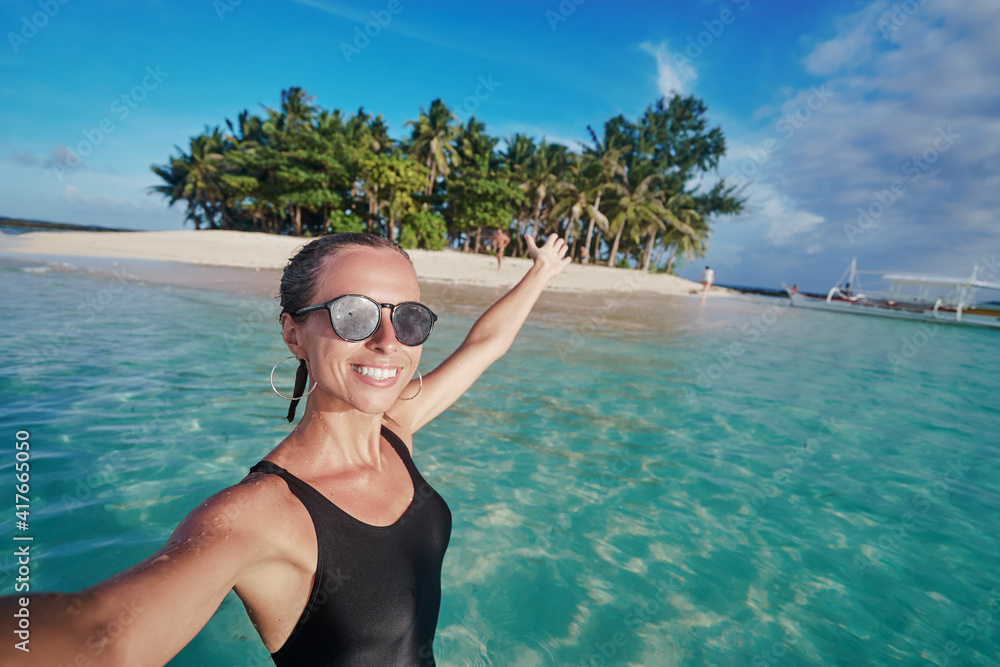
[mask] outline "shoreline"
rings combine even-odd
[[[0,270],[12,268],[31,273],[77,273],[93,280],[155,285],[184,289],[205,290],[237,295],[267,298],[277,304],[281,271],[277,269],[260,269],[190,264],[158,260],[60,255],[38,255],[0,252]],[[572,329],[595,332],[607,326],[619,330],[668,332],[697,321],[706,309],[699,307],[699,297],[694,295],[664,294],[626,287],[616,291],[609,286],[599,293],[570,289],[544,291],[530,316],[531,321]],[[421,299],[440,315],[460,315],[475,318],[504,294],[510,287],[449,280],[420,279]],[[751,302],[738,293],[735,298],[708,301],[710,311],[740,312],[750,306]]]
[[[223,230],[173,230],[136,232],[46,231],[0,235],[0,257],[56,263],[65,262],[97,269],[112,270],[121,264],[139,279],[227,291],[234,289],[259,294],[268,280],[276,292],[280,273],[290,256],[311,239],[258,233]],[[505,258],[501,270],[497,269],[494,255],[466,253],[452,250],[431,251],[408,250],[421,285],[435,283],[457,287],[512,288],[532,264],[528,258]],[[674,276],[600,266],[585,266],[575,263],[569,265],[549,283],[548,290],[592,294],[615,294],[639,292],[686,297],[700,297],[701,284]],[[739,294],[733,290],[713,286],[709,292],[713,298]]]

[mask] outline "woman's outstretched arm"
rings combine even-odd
[[[260,512],[253,510],[250,489],[239,484],[214,495],[187,516],[160,550],[132,567],[88,589],[70,594],[28,592],[0,598],[0,611],[6,628],[20,621],[13,616],[21,607],[21,598],[28,598],[28,652],[14,646],[21,641],[13,632],[4,632],[5,638],[0,647],[0,667],[110,666],[137,667],[163,666],[187,644],[207,622],[243,573],[249,571],[263,556],[257,525]]]
[[[552,233],[542,246],[537,246],[531,235],[525,235],[529,255],[535,262],[519,283],[485,312],[477,321],[457,350],[423,378],[423,388],[414,399],[397,401],[390,413],[392,418],[412,434],[450,406],[461,397],[490,365],[506,353],[550,279],[559,273],[572,259],[566,256],[568,248],[564,240]],[[416,388],[408,388],[403,393],[409,395]]]

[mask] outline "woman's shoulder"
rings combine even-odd
[[[189,518],[197,517],[200,524],[206,522],[217,528],[236,526],[252,529],[256,526],[271,525],[273,517],[281,515],[289,501],[288,485],[279,476],[262,472],[250,472],[240,481],[215,493],[204,501],[190,513]]]

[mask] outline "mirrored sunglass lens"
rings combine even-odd
[[[331,322],[336,333],[347,341],[358,341],[366,339],[374,333],[378,323],[380,311],[379,306],[373,302],[360,297],[349,296],[339,299],[333,303],[330,309]]]
[[[402,304],[394,309],[393,324],[397,338],[405,345],[417,345],[423,342],[430,333],[433,322],[433,317],[427,308],[418,304]]]

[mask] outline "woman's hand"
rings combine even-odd
[[[531,234],[525,234],[524,238],[527,244],[527,253],[543,271],[547,280],[556,275],[567,265],[571,262],[572,258],[567,256],[568,246],[564,239],[559,238],[557,234],[551,233],[541,247],[537,246]]]

